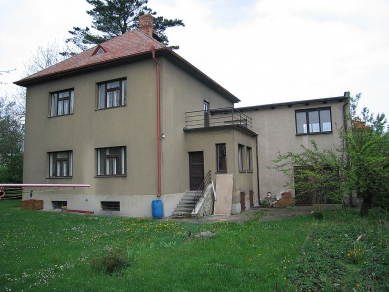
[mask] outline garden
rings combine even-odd
[[[202,224],[169,220],[143,219],[72,214],[56,212],[45,212],[21,209],[19,200],[2,201],[0,203],[1,236],[0,291],[299,291],[389,291],[389,228],[388,213],[381,209],[369,211],[369,217],[362,217],[353,209],[334,212],[323,212],[322,216],[299,216],[279,221],[259,222],[260,211],[242,224],[223,222]]]

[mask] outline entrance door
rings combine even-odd
[[[204,163],[203,154],[202,150],[197,152],[189,152],[189,163],[190,185],[190,190],[198,190],[202,183],[204,179]]]

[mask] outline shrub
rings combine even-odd
[[[268,200],[262,200],[260,204],[262,206],[260,207],[265,207],[265,208],[270,206],[270,204]]]
[[[98,272],[104,273],[110,275],[120,274],[122,270],[129,266],[128,256],[126,252],[120,248],[115,249],[110,249],[106,255],[100,256],[95,257],[91,259],[91,265],[94,270]]]

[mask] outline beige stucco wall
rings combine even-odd
[[[210,128],[197,131],[190,131],[186,132],[187,167],[189,170],[189,165],[188,152],[203,151],[204,157],[204,172],[207,173],[210,169],[212,179],[215,183],[217,173],[216,168],[217,161],[216,154],[216,144],[226,143],[227,170],[227,174],[233,174],[233,192],[231,213],[235,214],[241,212],[240,192],[246,192],[246,209],[250,208],[249,199],[249,191],[253,190],[256,195],[256,176],[255,157],[255,137],[234,127],[226,127],[224,128]],[[252,158],[253,172],[238,172],[238,144],[244,145],[252,148]],[[257,196],[254,194],[254,205],[258,204]],[[189,179],[189,172],[188,174],[188,181]]]
[[[162,121],[161,132],[166,136],[162,141],[162,193],[166,194],[189,190],[188,152],[185,146],[187,137],[183,129],[185,126],[185,112],[196,111],[203,110],[203,106],[204,100],[208,101],[211,108],[216,108],[233,107],[233,103],[227,100],[182,70],[177,67],[166,59],[158,59],[161,66],[161,97],[162,107],[161,111]]]
[[[112,193],[125,194],[129,193],[140,194],[151,194],[156,187],[156,176],[153,170],[156,164],[156,151],[155,130],[156,119],[155,115],[144,114],[155,109],[155,87],[148,85],[148,77],[153,71],[155,65],[151,62],[141,62],[49,82],[28,88],[27,97],[25,150],[24,175],[24,183],[82,183],[91,184],[91,188],[86,192],[97,194]],[[96,178],[96,159],[95,149],[103,147],[113,147],[116,146],[127,146],[127,177],[105,178]],[[123,107],[100,110],[96,110],[97,82],[119,78],[127,77],[127,105]],[[73,150],[73,179],[48,179],[48,151]],[[50,92],[61,90],[74,87],[74,114],[65,116],[49,117],[49,106]]]
[[[186,136],[183,130],[185,123],[185,111],[202,110],[204,100],[209,100],[211,107],[233,107],[231,103],[165,59],[158,58],[161,68],[161,110],[162,122],[161,129],[165,137],[162,141],[162,198],[157,198],[157,112],[156,89],[156,66],[154,60],[147,60],[65,78],[28,87],[27,94],[24,175],[24,183],[48,183],[91,184],[90,188],[77,190],[69,193],[65,191],[49,191],[43,194],[34,194],[34,199],[44,199],[45,210],[51,210],[51,200],[67,200],[69,209],[92,210],[98,214],[102,214],[100,200],[121,201],[120,215],[151,217],[151,202],[155,199],[161,199],[164,204],[164,215],[169,217],[185,191],[189,189],[188,155],[185,142]],[[126,146],[127,158],[127,177],[96,177],[96,148]],[[97,83],[118,78],[127,78],[127,105],[122,107],[97,110]],[[73,178],[49,179],[49,161],[48,152],[73,150]],[[74,114],[49,118],[50,92],[74,88]]]
[[[326,148],[335,150],[341,143],[338,130],[343,126],[343,108],[344,102],[335,102],[326,104],[320,103],[311,103],[307,106],[302,104],[291,107],[284,106],[273,109],[267,108],[256,111],[244,111],[248,115],[253,119],[253,130],[258,134],[259,174],[260,196],[263,200],[269,191],[274,195],[280,192],[287,190],[285,186],[287,182],[286,176],[277,170],[266,168],[275,164],[271,161],[276,159],[279,152],[285,154],[290,151],[295,153],[302,152],[301,144],[307,147],[311,147],[311,139],[316,141],[320,149]],[[332,133],[304,135],[296,135],[295,116],[295,111],[301,109],[325,108],[331,107],[332,123]]]

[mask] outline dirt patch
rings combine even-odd
[[[313,210],[313,206],[296,206],[298,207],[278,208],[252,208],[241,213],[236,215],[213,215],[200,218],[170,219],[168,220],[175,220],[183,222],[202,223],[229,222],[235,222],[240,224],[244,224],[247,221],[257,217],[259,222],[271,221],[276,220],[281,220],[298,216],[306,216],[310,214]],[[262,214],[255,214],[259,212]]]

